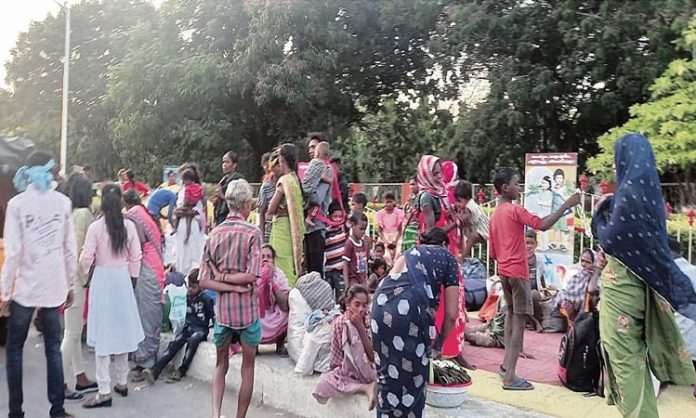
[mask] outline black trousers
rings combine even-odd
[[[194,357],[200,343],[207,339],[208,329],[193,327],[186,325],[173,341],[170,342],[165,351],[156,363],[152,370],[153,370],[155,377],[159,376],[167,365],[177,354],[186,344],[186,350],[181,365],[179,369],[182,375],[185,375]]]
[[[305,235],[305,261],[307,272],[317,272],[323,276],[324,264],[324,257],[325,243],[324,230],[318,230],[313,232],[312,232]]]

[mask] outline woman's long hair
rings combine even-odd
[[[447,233],[441,228],[436,227],[427,232],[428,231],[421,233],[420,238],[421,244],[426,245],[449,246],[449,238]]]
[[[72,173],[67,181],[67,188],[66,192],[72,203],[72,209],[87,208],[92,204],[92,183],[79,173]]]
[[[294,144],[287,143],[280,146],[279,151],[280,156],[282,156],[290,170],[297,173],[297,148]]]
[[[103,187],[102,194],[101,211],[104,218],[107,229],[111,242],[111,247],[114,254],[120,254],[126,251],[127,245],[127,231],[124,222],[124,218],[122,212],[122,195],[121,190],[116,184],[108,184]]]
[[[134,188],[136,185],[135,176],[134,172],[130,169],[127,169],[125,173],[129,181]]]

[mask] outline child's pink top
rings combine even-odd
[[[197,202],[203,198],[203,187],[199,184],[195,183],[191,183],[184,187],[185,193],[184,197],[186,204],[191,206],[195,206]]]

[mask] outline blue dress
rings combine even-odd
[[[431,345],[436,336],[435,317],[441,287],[459,286],[459,270],[457,262],[447,248],[436,246],[417,246],[404,254],[408,270],[402,274],[390,276],[384,280],[376,292],[373,300],[371,322],[372,339],[378,376],[378,394],[377,417],[405,417],[422,418],[425,405],[426,386],[429,376],[429,364]]]

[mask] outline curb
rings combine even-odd
[[[294,374],[294,363],[291,359],[275,356],[274,346],[260,346],[260,353],[256,359],[253,403],[269,406],[300,417],[312,418],[339,417],[352,418],[375,417],[375,411],[368,411],[367,397],[360,395],[356,395],[338,399],[332,399],[325,405],[321,405],[313,398],[312,393],[318,381],[319,374],[307,377]],[[531,412],[525,412],[518,409],[472,396],[468,396],[464,404],[458,408],[442,409],[426,406],[426,415],[432,418],[481,417],[543,417],[544,415]],[[199,347],[187,375],[198,380],[211,383],[215,364],[216,352],[214,344],[210,342],[202,342]],[[226,388],[238,392],[240,384],[241,355],[236,355],[230,359],[230,366],[226,381]],[[172,334],[162,334],[161,350],[173,339]],[[178,364],[178,355],[172,363]]]

